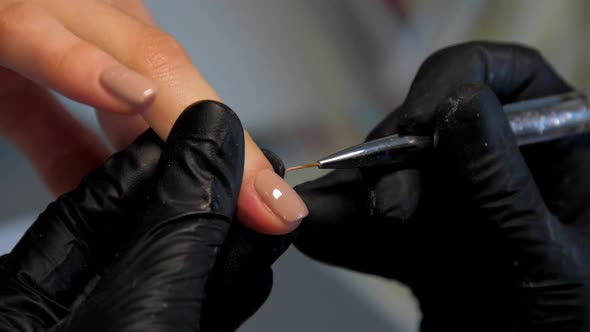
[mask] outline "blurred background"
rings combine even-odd
[[[585,38],[590,25],[584,15],[589,12],[590,2],[583,0],[554,1],[550,0],[361,0],[145,0],[164,29],[180,40],[204,75],[221,96],[240,116],[245,126],[260,145],[278,153],[288,166],[307,162],[334,150],[360,141],[383,116],[401,102],[417,69],[426,56],[443,46],[475,39],[521,42],[538,48],[568,81],[581,88],[590,88],[590,77],[585,69],[590,58],[590,47]],[[275,285],[271,297],[258,313],[242,327],[240,331],[397,331],[401,332],[418,331],[420,312],[411,294],[404,286],[397,283],[321,265],[290,249],[275,265]],[[8,252],[34,218],[52,199],[26,160],[6,142],[0,141],[0,184],[0,253]],[[65,100],[75,114],[92,128],[99,130],[91,109]],[[317,169],[289,175],[288,180],[293,184],[322,175]]]

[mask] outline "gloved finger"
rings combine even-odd
[[[267,235],[253,231],[238,223],[234,223],[231,227],[207,282],[206,295],[202,313],[201,331],[234,331],[260,308],[270,294],[273,283],[273,274],[271,266],[289,247],[293,238],[293,234],[277,235]],[[277,174],[283,178],[285,172],[285,167],[281,159],[270,150],[261,149]]]
[[[393,223],[383,222],[380,216],[369,217],[366,199],[366,189],[361,176],[357,170],[339,170],[330,173],[322,178],[296,186],[296,190],[308,205],[310,213],[295,232],[294,244],[300,251],[314,259],[330,264],[368,273],[378,274],[391,277],[402,278],[395,272],[403,270],[402,266],[407,263],[406,259],[410,255],[404,255],[408,239],[407,232],[411,230],[411,225],[404,223]],[[399,214],[399,218],[405,218],[404,214]],[[406,207],[400,207],[399,212],[403,211]]]
[[[218,260],[209,277],[202,314],[201,331],[235,331],[243,322],[254,314],[266,300],[272,288],[273,280],[272,265],[288,248],[292,241],[293,234],[279,235],[269,235],[258,233],[238,223],[233,224],[219,253]]]
[[[520,152],[500,102],[492,90],[484,84],[462,86],[439,106],[436,124],[435,141],[435,152],[441,174],[447,177],[454,185],[454,192],[459,194],[458,201],[465,203],[463,209],[474,209],[477,222],[483,222],[482,227],[491,227],[497,235],[498,254],[504,255],[507,269],[511,270],[515,281],[533,283],[545,276],[567,270],[562,269],[563,264],[575,264],[575,259],[562,248],[569,240],[565,239],[562,226],[548,210],[523,157]]]
[[[546,142],[525,146],[520,149],[528,165],[530,165],[531,172],[550,211],[561,220],[583,223],[590,218],[590,206],[587,202],[590,198],[590,192],[585,189],[590,187],[590,178],[586,175],[590,167],[590,134],[583,134]]]
[[[421,66],[412,84],[406,100],[400,110],[399,121],[400,134],[432,135],[436,108],[449,94],[465,84],[482,83],[487,85],[496,95],[502,104],[554,94],[564,93],[572,89],[553,69],[543,58],[538,51],[519,45],[482,42],[472,42],[443,49],[428,57]]]
[[[237,115],[223,104],[208,101],[191,105],[179,118],[165,144],[152,187],[147,193],[145,203],[139,211],[139,220],[135,234],[104,274],[96,287],[88,297],[59,328],[76,330],[141,330],[193,330],[199,326],[206,282],[234,217],[243,172],[244,154],[244,141],[243,130]]]
[[[428,57],[421,66],[402,105],[392,113],[369,134],[368,140],[394,134],[432,136],[437,105],[460,86],[471,83],[485,83],[497,96],[502,104],[570,91],[571,87],[558,75],[536,50],[518,45],[481,42],[470,42],[441,50]],[[389,196],[395,186],[395,171],[390,168],[377,168],[363,172],[370,197],[371,213],[375,215],[388,216],[393,208],[389,205]],[[564,159],[561,144],[553,142],[539,147],[523,149],[527,159],[536,160],[540,157],[547,161]],[[556,179],[549,174],[534,174],[536,179]],[[550,186],[542,186],[544,195],[552,193]],[[413,191],[419,196],[419,187],[414,187]],[[413,182],[421,182],[417,174]]]
[[[76,189],[60,197],[45,210],[27,231],[6,259],[2,275],[7,279],[2,282],[0,307],[18,311],[18,315],[12,316],[14,326],[26,326],[30,324],[40,324],[30,329],[39,329],[51,326],[60,320],[91,278],[111,259],[123,236],[127,234],[131,226],[127,209],[135,204],[145,189],[149,179],[155,171],[161,148],[161,141],[154,132],[148,131],[137,139],[128,149],[113,156],[100,168],[88,175]]]
[[[464,84],[479,83],[486,84],[496,95],[502,104],[567,92],[572,90],[571,86],[562,79],[537,50],[514,44],[506,44],[482,42],[472,42],[443,49],[430,56],[421,66],[413,82],[409,93],[398,113],[399,120],[398,133],[406,134],[432,135],[436,107],[448,94]],[[527,160],[534,163],[541,161],[545,163],[563,159],[567,153],[568,140],[560,140],[523,148],[523,152]],[[537,168],[537,173],[533,174],[537,180],[557,178],[553,167]],[[551,188],[542,191],[545,196],[556,191]],[[371,134],[377,137],[383,132],[375,132]],[[541,189],[551,186],[542,184]]]

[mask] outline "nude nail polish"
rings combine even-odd
[[[158,90],[157,85],[151,80],[144,76],[121,65],[117,65],[106,69],[100,74],[100,81],[104,88],[118,98],[129,105],[134,108],[140,108],[149,105],[154,99]]]
[[[308,210],[305,204],[299,196],[281,177],[271,170],[267,169],[259,172],[256,177],[254,185],[256,190],[268,208],[278,216],[286,223],[294,223],[299,221],[308,215]]]

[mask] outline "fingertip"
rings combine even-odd
[[[295,230],[301,224],[301,219],[291,221],[287,221],[272,211],[262,200],[253,188],[246,190],[242,188],[238,202],[237,216],[240,222],[250,229],[263,234],[272,235],[282,235],[287,234]]]
[[[168,140],[173,139],[173,131],[177,135],[196,135],[204,133],[203,127],[206,128],[206,132],[219,137],[221,143],[226,143],[223,139],[230,135],[236,142],[243,146],[244,144],[244,136],[242,124],[236,113],[228,106],[220,102],[212,100],[201,100],[186,107],[174,124]]]
[[[308,210],[304,202],[289,184],[288,184],[270,168],[266,167],[251,173],[252,175],[244,180],[238,203],[238,217],[240,221],[248,227],[260,233],[272,235],[281,235],[289,233],[296,229],[300,224],[302,219],[307,216]]]
[[[238,204],[238,219],[246,226],[260,233],[272,235],[280,235],[289,233],[298,227],[301,221],[308,213],[307,207],[303,201],[290,185],[280,176],[284,171],[284,166],[278,156],[268,150],[262,152],[248,135],[246,141],[246,167]]]
[[[298,222],[309,214],[306,205],[292,187],[288,184],[278,175],[272,169],[265,169],[258,172],[254,182],[254,186],[257,193],[268,208],[282,219],[285,223],[290,224]]]
[[[154,101],[158,92],[158,88],[157,84],[145,76],[122,65],[114,65],[103,69],[99,75],[99,81],[102,87],[113,97],[137,113],[141,113],[147,109]]]
[[[224,217],[232,221],[236,210],[236,204],[241,186],[244,167],[244,136],[241,123],[233,111],[221,103],[210,101],[203,101],[191,105],[182,112],[173,126],[169,136],[164,145],[155,179],[153,193],[149,197],[148,209],[145,213],[147,222],[156,222],[189,213],[209,213]]]
[[[219,160],[218,164],[200,162],[213,174],[227,176],[223,181],[229,180],[233,186],[240,186],[242,182],[245,156],[244,139],[244,131],[240,120],[233,110],[224,104],[216,101],[208,100],[203,100],[190,105],[182,112],[173,126],[166,143],[172,149],[178,149],[178,146],[193,150],[193,155],[200,154],[212,160]],[[235,199],[237,199],[238,187],[233,189],[236,194]]]

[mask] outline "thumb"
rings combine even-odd
[[[562,226],[548,210],[527,165],[520,152],[509,124],[496,95],[484,84],[463,86],[445,100],[438,108],[434,142],[435,152],[444,174],[449,174],[451,180],[461,196],[465,198],[467,209],[473,209],[478,221],[484,221],[497,232],[499,249],[506,255],[506,261],[513,269],[515,280],[534,282],[563,271],[563,264],[570,264],[563,260],[563,244],[568,243],[563,238],[565,234]]]
[[[206,295],[201,314],[201,331],[205,332],[220,331],[234,331],[261,307],[270,294],[273,282],[273,274],[271,266],[288,248],[292,241],[293,233],[282,235],[269,235],[256,232],[238,223],[234,223],[231,227],[220,251],[215,265],[209,276],[206,289]],[[262,149],[264,154],[273,167],[274,171],[278,176],[283,177],[285,173],[285,168],[281,159],[270,150]]]

